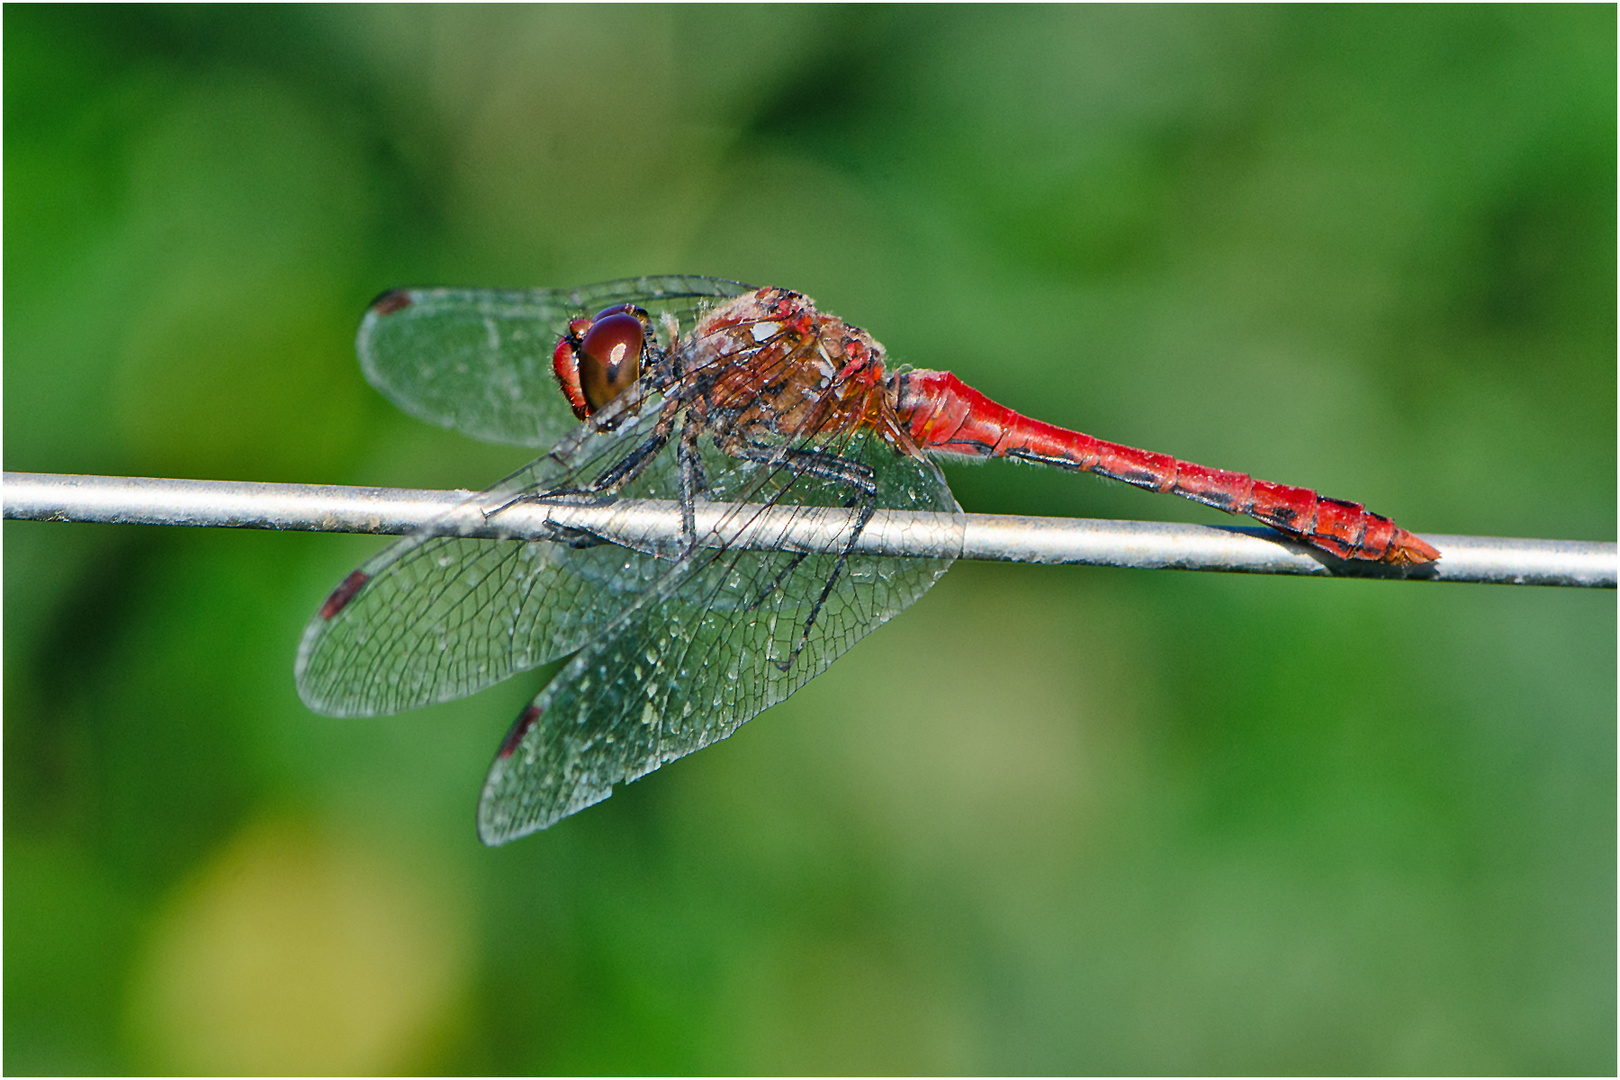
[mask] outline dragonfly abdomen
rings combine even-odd
[[[1230,513],[1246,515],[1342,558],[1406,564],[1431,562],[1440,556],[1432,546],[1358,503],[1325,497],[1309,489],[1257,480],[1247,474],[1205,467],[1167,455],[1120,445],[1023,416],[981,394],[950,373],[918,370],[900,374],[895,380],[895,409],[919,448],[936,453],[976,457],[1004,457],[1090,472],[1154,491],[1172,493]]]

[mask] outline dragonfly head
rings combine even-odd
[[[576,415],[583,420],[605,407],[638,380],[641,372],[644,352],[651,337],[651,321],[646,311],[633,305],[621,304],[606,309],[589,318],[578,318],[570,321],[567,334],[560,340],[553,354],[554,372]]]

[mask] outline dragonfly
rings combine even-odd
[[[345,578],[318,608],[299,645],[295,681],[310,708],[337,716],[383,715],[464,697],[526,670],[570,658],[515,719],[487,775],[476,816],[480,839],[494,846],[547,827],[671,761],[723,738],[818,675],[861,638],[917,600],[949,567],[965,521],[935,459],[1002,458],[1087,472],[1251,517],[1334,558],[1414,566],[1435,561],[1437,549],[1362,505],[1097,439],[1017,414],[944,372],[889,365],[879,342],[796,291],[673,274],[566,289],[399,288],[379,296],[363,316],[356,347],[367,380],[407,413],[478,438],[549,450],[452,513],[395,542]],[[634,530],[563,525],[540,535],[508,525],[517,510],[590,506],[612,518],[644,500],[660,500],[679,514],[680,528],[646,541],[623,538]],[[878,512],[929,511],[953,539],[930,558],[868,552],[856,542]],[[833,521],[835,540],[821,550],[765,550],[742,539],[770,508],[792,520]]]

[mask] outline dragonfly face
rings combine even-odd
[[[644,309],[631,304],[620,304],[605,309],[590,317],[570,320],[567,334],[559,341],[553,354],[554,373],[576,416],[582,421],[604,408],[639,379],[644,368],[651,368],[649,352],[654,348],[650,317]]]

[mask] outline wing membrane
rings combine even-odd
[[[635,303],[649,310],[656,326],[662,313],[673,314],[687,331],[705,307],[750,290],[749,286],[721,279],[675,275],[634,278],[571,289],[504,290],[441,288],[400,289],[383,295],[368,308],[357,335],[357,349],[366,379],[408,414],[486,441],[536,447],[552,445],[578,423],[551,374],[551,355],[570,320],[618,303]]]
[[[838,571],[838,555],[706,549],[664,575],[606,625],[533,702],[505,741],[487,779],[479,811],[480,836],[495,845],[535,831],[610,795],[612,788],[727,736],[758,713],[789,696],[872,630],[919,598],[950,565],[951,560],[853,555]],[[921,457],[900,456],[870,433],[851,438],[838,453],[872,464],[879,479],[879,507],[940,511],[955,515],[960,540],[960,511],[935,466]],[[767,472],[741,485],[759,491],[770,488],[769,501],[843,509],[847,496],[834,484],[784,476],[785,470],[743,463],[736,470]],[[718,529],[722,543],[745,525],[739,514]]]
[[[554,541],[465,536],[474,526],[498,526],[500,510],[520,498],[587,483],[646,434],[629,426],[613,433],[584,429],[553,452],[478,495],[440,520],[382,550],[345,583],[358,585],[346,601],[314,616],[304,634],[295,670],[299,694],[310,708],[333,715],[352,716],[389,714],[465,696],[574,651],[658,575],[655,556],[610,544],[581,547]],[[659,460],[626,492],[632,497],[668,497],[670,462]]]
[[[748,507],[782,505],[832,517],[852,536],[864,508],[942,511],[962,538],[962,515],[939,472],[896,427],[827,413],[832,432],[755,429],[723,446],[692,405],[703,401],[713,375],[694,369],[661,394],[629,395],[580,426],[550,384],[549,353],[571,317],[628,301],[676,318],[684,334],[704,307],[748,287],[707,278],[658,278],[616,282],[570,291],[409,290],[379,299],[359,332],[367,376],[407,411],[482,437],[536,443],[553,427],[574,428],[553,450],[434,525],[391,546],[340,586],[306,630],[297,665],[299,691],[311,708],[340,715],[383,714],[462,696],[574,651],[574,659],[525,711],[499,750],[480,804],[479,829],[487,843],[500,843],[541,828],[608,795],[614,787],[721,738],[794,691],[929,588],[952,560],[739,549],[732,545],[751,525]],[[470,535],[499,525],[502,510],[517,501],[681,499],[692,484],[726,510],[709,533],[641,551],[605,544]],[[765,387],[786,373],[756,371]],[[715,363],[757,363],[732,353]]]

